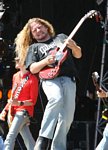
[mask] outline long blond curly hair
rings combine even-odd
[[[51,37],[53,37],[55,34],[54,28],[53,28],[52,24],[51,24],[47,21],[43,19],[39,18],[31,18],[33,19],[29,19],[28,21],[21,31],[17,34],[17,36],[15,40],[15,46],[16,44],[15,53],[18,58],[19,56],[19,60],[22,65],[24,64],[28,50],[28,47],[32,44],[34,40],[31,33],[30,27],[31,23],[36,22],[36,23],[40,23],[47,27],[48,29],[48,31]]]

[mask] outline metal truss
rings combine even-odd
[[[96,123],[95,138],[94,145],[94,149],[95,149],[98,143],[98,139],[100,134],[102,137],[103,131],[105,126],[108,121],[108,118],[104,118],[105,116],[104,117],[104,112],[105,112],[107,116],[108,110],[108,99],[106,98],[98,98],[97,116]],[[105,89],[103,90],[108,91],[108,70],[104,75],[104,67],[105,55],[108,35],[108,0],[107,0],[106,5],[106,13],[104,27],[104,32],[103,43],[102,56],[101,65],[100,78],[99,85],[100,83],[100,88]]]

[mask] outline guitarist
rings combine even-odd
[[[105,128],[103,132],[103,137],[98,145],[97,144],[96,150],[107,150],[108,148],[108,123],[107,123]],[[97,92],[98,97],[103,98],[108,98],[108,92],[107,92],[102,89],[101,89],[98,91]]]
[[[33,117],[34,109],[34,105],[36,104],[38,93],[38,79],[28,71],[26,70],[24,65],[22,65],[19,58],[17,58],[15,59],[16,63],[16,69],[19,69],[19,71],[13,75],[12,94],[11,99],[9,99],[7,104],[3,110],[0,115],[0,119],[3,120],[5,120],[6,114],[7,111],[9,113],[8,117],[9,131],[6,137],[4,144],[4,149],[7,150],[13,150],[15,145],[15,141],[18,134],[19,133],[20,133],[24,141],[25,147],[26,145],[27,150],[32,150],[34,149],[35,141],[33,138],[29,128],[30,122],[30,117]]]
[[[45,109],[38,137],[35,146],[34,150],[44,150],[48,149],[49,143],[50,142],[51,142],[51,146],[50,150],[66,150],[67,135],[74,117],[75,108],[76,86],[76,78],[78,78],[78,75],[76,67],[74,61],[74,59],[78,59],[82,57],[81,49],[76,43],[74,40],[70,39],[66,40],[67,38],[66,34],[61,34],[55,35],[55,32],[53,26],[47,21],[43,19],[39,18],[33,18],[27,21],[27,23],[19,34],[17,38],[17,41],[21,41],[20,45],[17,49],[18,54],[21,54],[20,46],[22,46],[26,43],[26,48],[24,48],[25,54],[28,51],[25,64],[27,69],[33,74],[37,74],[41,72],[45,67],[48,67],[52,65],[52,67],[56,65],[56,53],[54,54],[50,53],[53,52],[56,48],[60,48],[64,43],[64,41],[66,45],[66,49],[65,49],[67,53],[64,57],[65,58],[60,67],[59,75],[58,73],[56,77],[55,77],[51,79],[43,79],[42,82],[42,86],[43,90],[46,95],[48,101]]]

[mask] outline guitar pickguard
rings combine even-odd
[[[56,60],[55,64],[53,64],[49,66],[44,67],[39,73],[39,77],[42,79],[52,79],[58,76],[58,75],[60,71],[61,64],[64,62],[67,57],[67,55],[68,51],[66,49],[62,52],[62,56],[60,60]],[[56,55],[56,53],[57,53],[59,49],[57,47],[56,49],[51,51],[50,54],[52,55]]]

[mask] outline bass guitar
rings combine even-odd
[[[66,40],[59,49],[59,47],[58,47],[55,49],[51,51],[50,50],[50,54],[54,55],[55,56],[55,60],[56,60],[55,64],[53,64],[49,66],[44,67],[39,73],[39,77],[42,79],[52,79],[58,76],[59,72],[60,72],[61,64],[66,60],[67,56],[66,44],[67,40],[72,39],[72,38],[75,34],[84,21],[88,18],[92,18],[93,16],[98,15],[98,12],[96,10],[92,10],[90,11],[81,18],[79,22],[78,22],[76,26],[70,34]]]

